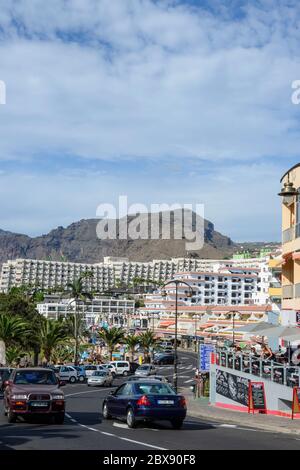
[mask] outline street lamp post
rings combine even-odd
[[[178,361],[177,352],[177,348],[178,326],[178,286],[181,285],[186,285],[191,293],[188,293],[188,296],[191,297],[193,293],[193,291],[190,285],[183,281],[175,279],[168,282],[163,285],[163,289],[164,288],[168,285],[173,284],[175,284],[175,334],[174,355],[174,367],[173,380],[174,388],[177,394],[177,386],[178,382],[177,371]],[[166,296],[166,292],[164,290],[162,295]]]
[[[232,341],[234,347],[235,341],[235,314],[239,312],[236,310],[231,310],[233,311],[227,313],[231,314],[232,318]]]

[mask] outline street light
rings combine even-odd
[[[240,313],[236,310],[231,310],[233,311],[227,312],[229,313],[227,314],[232,316],[232,341],[234,347],[235,341],[235,317],[236,313]]]
[[[176,292],[175,299],[175,334],[174,355],[174,371],[173,378],[174,388],[177,394],[177,367],[178,363],[177,352],[177,347],[178,325],[178,286],[181,285],[186,285],[188,288],[190,292],[188,292],[187,297],[192,297],[193,291],[190,285],[185,282],[180,280],[175,279],[168,282],[163,285],[163,289],[167,286],[171,284],[175,284],[175,294]],[[162,292],[162,296],[166,298],[167,294],[164,289]]]

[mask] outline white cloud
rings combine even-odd
[[[300,78],[299,30],[300,4],[294,2],[265,0],[259,8],[250,2],[244,7],[245,16],[238,21],[230,17],[225,2],[213,2],[219,11],[218,15],[170,0],[154,2],[145,0],[4,0],[0,10],[0,79],[7,84],[7,104],[0,107],[0,161],[2,160],[0,196],[5,202],[1,209],[0,227],[35,234],[47,231],[58,224],[65,225],[82,217],[93,217],[99,202],[114,202],[119,194],[128,194],[132,202],[153,203],[158,202],[205,203],[207,217],[217,224],[216,228],[236,239],[279,239],[279,206],[276,196],[280,174],[273,161],[274,157],[296,159],[299,154],[300,132],[299,125],[300,107],[291,104],[291,81]],[[208,159],[221,161],[213,176],[207,176],[192,165],[188,178],[175,171],[161,175],[161,183],[152,175],[115,175],[96,173],[89,169],[89,159],[124,161],[131,159],[156,159],[158,166],[165,156],[174,158],[174,168],[191,160]],[[59,157],[70,162],[70,175],[46,173],[41,164],[40,172],[23,171],[26,162],[57,164]],[[86,158],[86,173],[82,174],[72,162],[72,156]],[[22,165],[22,170],[7,173],[3,160],[13,160]],[[262,192],[265,198],[261,204]]]
[[[76,155],[87,158],[158,157],[167,156],[181,157],[190,156],[214,159],[232,157],[238,159],[266,156],[299,155],[299,108],[291,104],[291,82],[300,76],[299,55],[296,46],[300,34],[294,17],[300,17],[297,3],[292,9],[276,3],[277,7],[266,11],[249,6],[246,18],[239,23],[168,1],[154,3],[149,0],[84,0],[62,1],[22,0],[18,2],[7,1],[0,14],[0,24],[4,31],[3,40],[0,44],[0,77],[7,83],[7,105],[0,108],[0,158],[27,159],[51,154]],[[86,43],[75,42],[79,33],[86,35]],[[12,15],[18,28],[11,23]],[[65,38],[74,38],[71,44]]]

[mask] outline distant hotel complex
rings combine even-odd
[[[170,260],[155,260],[148,262],[134,262],[124,258],[106,257],[102,263],[91,264],[24,259],[10,260],[3,264],[0,283],[0,292],[8,292],[12,287],[24,285],[35,286],[47,291],[64,288],[85,272],[93,273],[91,278],[85,280],[87,290],[102,294],[121,285],[126,286],[132,285],[136,277],[147,282],[165,282],[174,278],[181,278],[190,284],[194,292],[193,303],[200,305],[263,305],[270,301],[270,286],[278,281],[269,265],[270,256],[265,256],[260,258],[253,258],[222,260],[182,258],[174,258]],[[172,285],[168,289],[168,296],[172,300]],[[180,296],[180,300],[186,300],[183,289]]]

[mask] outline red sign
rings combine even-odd
[[[255,382],[249,381],[248,405],[248,413],[257,411],[260,413],[267,413],[266,399],[264,387],[264,383],[262,382]]]
[[[293,393],[292,410],[292,419],[294,418],[294,414],[297,413],[297,414],[300,413],[300,387],[293,387]]]

